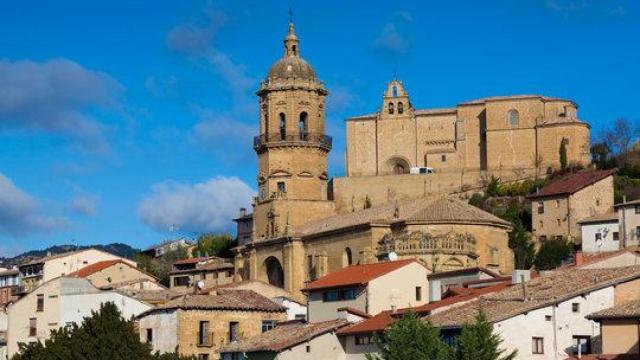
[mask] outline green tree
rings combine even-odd
[[[456,345],[457,349],[457,360],[512,360],[516,358],[517,354],[517,349],[505,355],[505,349],[499,349],[503,341],[498,334],[494,334],[492,324],[488,322],[484,313],[481,310],[476,317],[474,322],[469,324],[465,324],[460,335],[457,339]]]
[[[499,195],[500,189],[500,179],[492,175],[486,189],[486,196],[490,197],[494,197]]]
[[[366,354],[367,360],[402,360],[409,359],[432,360],[445,360],[450,359],[451,351],[449,347],[440,339],[440,330],[427,321],[422,321],[418,315],[414,313],[407,313],[400,319],[392,324],[385,330],[383,338],[375,336],[375,342],[379,349],[379,354]]]
[[[85,318],[80,326],[74,324],[70,327],[52,331],[50,338],[44,342],[20,343],[18,353],[12,357],[12,360],[84,360],[88,359],[97,360],[127,360],[131,359],[150,360],[179,360],[196,359],[192,357],[187,358],[172,354],[162,355],[156,354],[152,355],[150,345],[139,341],[139,337],[135,330],[133,322],[123,319],[119,310],[114,303],[109,302],[101,305],[100,310]]]
[[[207,233],[199,236],[197,240],[197,250],[200,256],[209,256],[230,257],[234,256],[230,249],[237,245],[236,244],[233,238],[228,233],[218,234]]]
[[[564,170],[566,169],[568,164],[567,151],[567,144],[568,140],[565,138],[563,138],[560,145],[559,152],[559,157],[560,161],[561,169]]]
[[[572,251],[572,247],[565,239],[556,238],[545,241],[541,245],[535,259],[535,266],[537,270],[550,270],[559,267],[563,261],[570,257]]]
[[[529,269],[534,265],[535,257],[535,247],[531,239],[522,222],[519,221],[512,224],[513,228],[509,235],[509,247],[513,250],[516,269]]]

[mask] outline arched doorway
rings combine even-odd
[[[392,157],[387,161],[388,173],[396,175],[404,174],[408,174],[410,170],[410,165],[408,161],[400,157]]]
[[[263,266],[263,270],[266,275],[267,280],[269,284],[282,288],[284,288],[284,272],[279,260],[272,256],[265,260]]]

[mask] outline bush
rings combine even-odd
[[[484,200],[484,196],[480,193],[474,193],[469,200],[469,204],[476,207],[481,208]]]
[[[564,239],[551,239],[542,243],[536,255],[535,266],[537,270],[550,270],[558,267],[572,255],[572,245]]]

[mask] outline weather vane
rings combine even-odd
[[[288,10],[289,16],[289,22],[292,23],[293,23],[293,12],[291,7],[289,7],[289,12]]]

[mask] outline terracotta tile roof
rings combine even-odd
[[[635,301],[628,302],[619,305],[593,313],[587,316],[588,319],[640,319],[640,299]]]
[[[173,265],[193,264],[196,264],[200,262],[206,261],[210,258],[204,257],[195,257],[193,258],[188,258],[180,260],[174,262]]]
[[[598,269],[587,269],[575,268],[559,271],[533,279],[524,285],[526,295],[526,299],[523,298],[523,284],[509,287],[503,290],[480,297],[463,305],[451,308],[446,311],[427,316],[433,323],[442,327],[459,327],[473,320],[481,308],[490,322],[498,322],[532,310],[548,306],[588,292],[631,280],[640,278],[640,266],[629,266],[616,268]]]
[[[577,222],[579,224],[600,223],[607,222],[617,222],[618,220],[618,215],[617,213],[611,212],[612,213],[608,213],[596,215],[586,218],[582,219]]]
[[[618,256],[623,255],[628,253],[637,256],[635,257],[640,257],[640,248],[636,247],[629,247],[629,248],[606,252],[586,253],[582,252],[582,261],[580,265],[572,264],[564,265],[559,269],[578,268],[599,263]]]
[[[338,308],[337,311],[345,311],[351,314],[356,315],[363,318],[369,318],[373,317],[369,314],[363,311],[350,307],[341,307],[343,308]]]
[[[615,169],[609,170],[583,171],[565,176],[555,181],[544,187],[537,193],[527,196],[531,199],[553,196],[572,194],[609,176],[614,175]]]
[[[160,310],[174,309],[193,310],[229,310],[252,311],[279,312],[285,312],[286,308],[277,304],[269,299],[251,290],[218,290],[216,295],[184,295],[179,297],[153,309],[148,310],[140,315],[140,318],[150,313]]]
[[[439,278],[455,276],[465,274],[471,274],[479,272],[482,272],[494,278],[500,278],[501,275],[489,269],[481,267],[469,267],[471,268],[466,268],[454,270],[439,272],[433,273],[428,275],[428,279],[439,279]]]
[[[638,360],[639,355],[635,354],[599,354],[601,355],[593,354],[588,355],[581,355],[581,358],[575,357],[569,357],[563,360]]]
[[[166,303],[177,297],[182,296],[182,295],[172,290],[167,289],[159,290],[150,290],[128,289],[116,289],[116,293],[117,292],[136,299],[142,301],[153,304],[161,304]]]
[[[516,95],[500,96],[486,97],[464,102],[458,104],[461,105],[469,105],[482,104],[487,102],[498,101],[510,100],[531,99],[539,99],[543,101],[566,101],[577,104],[572,100],[546,96],[535,94],[524,94],[522,95]]]
[[[339,330],[337,333],[341,335],[366,334],[383,331],[393,322],[400,318],[404,314],[408,312],[412,312],[423,315],[426,315],[438,309],[471,300],[479,296],[504,289],[511,283],[505,282],[500,284],[483,288],[475,289],[471,289],[465,294],[451,297],[438,301],[426,304],[419,307],[399,309],[394,313],[391,311],[384,311],[376,315],[369,319],[361,321]]]
[[[334,331],[348,324],[347,320],[341,319],[313,323],[295,322],[289,322],[280,324],[273,329],[260,335],[236,342],[223,347],[221,351],[226,353],[235,352],[280,352],[299,344],[303,343],[323,334]]]
[[[86,277],[110,267],[116,264],[121,263],[133,268],[133,266],[127,263],[120,259],[116,259],[114,260],[110,260],[102,261],[89,265],[67,275],[71,277]]]
[[[336,288],[349,286],[366,285],[372,280],[403,267],[411,263],[421,263],[415,259],[402,259],[404,260],[391,261],[375,263],[371,264],[355,265],[350,266],[324,276],[308,284],[305,290],[310,291],[332,288]]]
[[[438,196],[434,197],[427,197],[386,205],[328,217],[311,222],[294,230],[294,236],[308,236],[362,225],[375,224],[388,224],[402,222],[409,222],[427,224],[485,224],[506,227],[510,227],[510,223],[480,209],[452,197]]]

